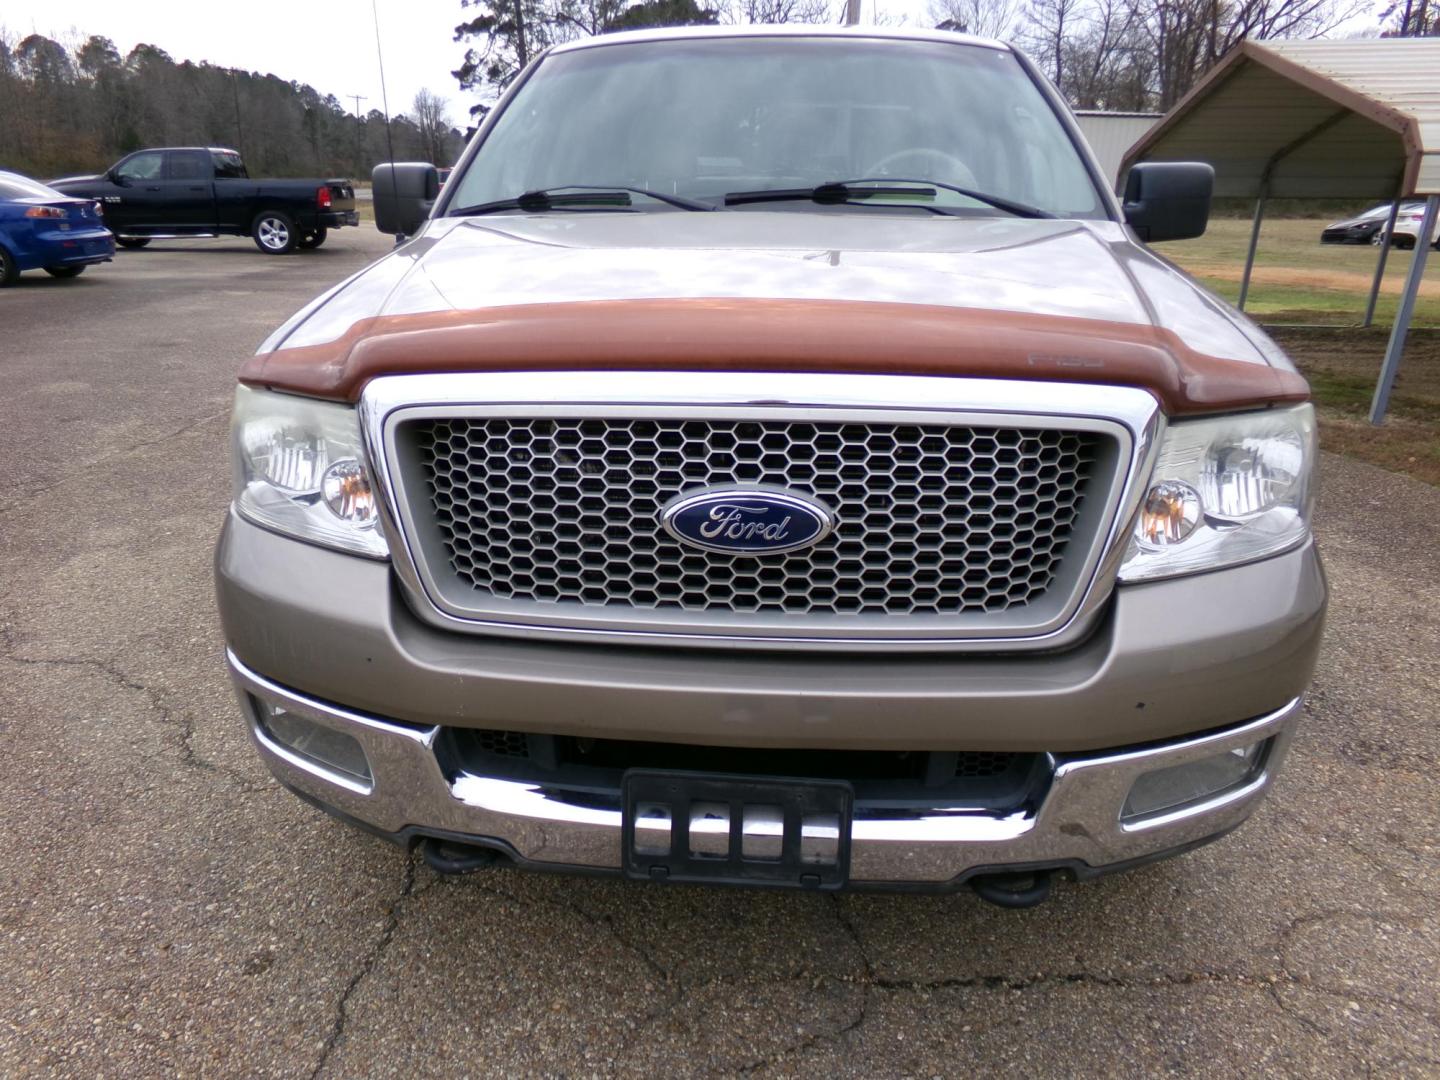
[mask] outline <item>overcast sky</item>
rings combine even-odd
[[[60,40],[97,34],[112,38],[123,56],[138,43],[157,44],[177,60],[209,61],[220,66],[236,67],[312,85],[323,94],[333,94],[353,111],[353,94],[362,94],[361,112],[381,108],[381,89],[370,3],[310,3],[303,0],[255,0],[199,6],[188,0],[0,0],[0,25],[13,40],[35,32]],[[453,29],[466,17],[459,0],[376,0],[391,113],[407,112],[417,90],[425,87],[450,100],[451,121],[462,126],[471,101],[449,73],[459,66],[465,47],[453,41]],[[922,21],[927,0],[878,0],[883,10]],[[867,16],[877,0],[863,0]]]

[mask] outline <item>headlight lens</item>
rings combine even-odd
[[[1205,570],[1250,561],[1291,548],[1308,537],[1312,496],[1311,478],[1317,451],[1313,407],[1305,406],[1177,422],[1166,433],[1120,575],[1121,581],[1136,581]]]
[[[383,558],[388,555],[387,543],[376,527],[378,518],[376,495],[366,467],[355,409],[342,405],[241,387],[237,391],[232,426],[236,508],[243,516],[263,526],[305,540],[357,554]]]

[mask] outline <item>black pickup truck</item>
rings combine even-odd
[[[222,148],[156,148],[137,151],[120,160],[102,175],[64,178],[49,185],[65,193],[102,202],[106,223],[122,247],[142,248],[153,239],[229,235],[251,236],[262,253],[284,255],[297,248],[314,249],[324,243],[329,229],[359,224],[351,182],[337,179],[251,180],[238,152]]]

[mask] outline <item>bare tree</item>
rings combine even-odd
[[[931,0],[928,11],[930,19],[933,24],[984,37],[1005,40],[1014,37],[1022,21],[1024,0]]]
[[[1134,4],[1123,0],[1094,0],[1064,44],[1064,58],[1060,67],[1065,77],[1062,90],[1076,108],[1138,110],[1145,106],[1145,84],[1151,67],[1146,56],[1134,48],[1136,15]]]
[[[1318,38],[1371,6],[1367,0],[1236,0],[1224,4],[1217,0],[1136,0],[1137,26],[1142,30],[1155,59],[1155,89],[1157,106],[1164,111],[1176,102],[1230,49],[1249,38]]]
[[[1058,88],[1065,86],[1067,44],[1078,31],[1085,8],[1085,0],[1032,0],[1028,13],[1030,28],[1027,38],[1029,47]]]
[[[449,164],[446,153],[446,136],[450,127],[446,114],[448,101],[424,88],[416,93],[412,106],[423,155],[431,162],[437,165]]]
[[[738,24],[822,23],[840,21],[840,12],[832,9],[831,0],[726,0],[720,7],[720,18],[723,23]]]
[[[628,5],[628,0],[561,0],[555,16],[563,34],[568,27],[573,36],[596,36],[607,32],[616,24]]]
[[[1408,37],[1433,36],[1440,35],[1440,3],[1429,0],[1394,0],[1380,12],[1380,19],[1385,27],[1381,36]]]
[[[1368,8],[1372,0],[1030,0],[1019,38],[1070,102],[1078,107],[1132,110],[1169,109],[1227,52],[1247,38],[1319,37]]]

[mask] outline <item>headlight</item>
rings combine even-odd
[[[1129,582],[1200,571],[1254,560],[1295,547],[1308,536],[1312,493],[1311,478],[1317,451],[1314,413],[1310,404],[1299,407],[1178,422],[1168,428],[1119,577]]]
[[[237,390],[232,428],[236,510],[243,516],[259,525],[311,542],[372,557],[386,557],[389,550],[377,527],[377,497],[366,468],[356,412],[352,407],[241,387]]]

